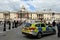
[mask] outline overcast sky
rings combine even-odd
[[[16,11],[20,10],[20,8],[23,4],[27,10],[32,11],[37,11],[38,10],[42,11],[44,8],[47,12],[50,8],[52,11],[60,12],[60,0],[0,0],[0,11]]]

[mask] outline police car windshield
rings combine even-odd
[[[40,24],[37,24],[34,26],[39,27],[40,27]]]
[[[30,27],[32,25],[30,23],[26,23],[25,27]]]
[[[45,27],[45,24],[41,24],[41,27]]]

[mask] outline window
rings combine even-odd
[[[37,24],[34,26],[39,27],[40,27],[40,24]]]
[[[45,27],[45,24],[41,24],[41,27]]]
[[[25,27],[30,27],[32,25],[30,23],[26,23]]]

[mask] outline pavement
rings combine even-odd
[[[4,24],[0,24],[0,33],[3,33],[4,31],[3,32]],[[9,25],[6,24],[6,31],[11,31],[7,28],[9,28]],[[12,31],[12,27],[11,25],[11,29]]]
[[[56,35],[53,35],[45,36],[40,39],[38,39],[34,37],[27,37],[21,33],[21,30],[23,25],[22,25],[17,28],[15,28],[9,31],[3,32],[5,33],[0,33],[0,40],[60,40],[60,38],[57,37],[57,33]]]

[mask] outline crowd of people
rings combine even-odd
[[[4,26],[3,31],[6,31],[6,25],[8,24],[9,27],[8,28],[10,31],[11,27],[13,28],[17,28],[19,26],[19,22],[16,20],[13,21],[13,22],[9,20],[10,21],[4,21]]]

